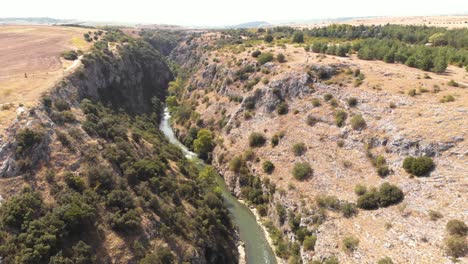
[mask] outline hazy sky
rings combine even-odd
[[[454,14],[468,13],[468,0],[391,0],[387,1],[371,0],[285,0],[281,1],[273,0],[181,0],[80,0],[76,1],[62,0],[2,0],[0,11],[0,17],[35,17],[72,18],[81,20],[158,23],[185,25],[229,25],[252,21],[273,21],[364,16],[392,16]]]

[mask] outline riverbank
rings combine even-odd
[[[284,264],[288,263],[284,260],[278,257],[274,249],[275,249],[275,246],[271,237],[270,234],[267,229],[264,225],[262,221],[261,217],[257,211],[257,209],[250,206],[244,201],[244,200],[240,199],[238,201],[247,207],[255,217],[257,223],[261,228],[269,245],[273,251],[274,254],[277,262],[279,264]]]

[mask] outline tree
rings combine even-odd
[[[197,137],[194,141],[194,150],[198,155],[201,158],[206,160],[209,156],[210,152],[213,150],[214,146],[212,135],[211,131],[210,131],[206,129],[202,129],[198,132]]]
[[[434,63],[434,67],[433,71],[437,73],[441,73],[445,72],[445,71],[448,66],[446,58],[443,56],[439,55],[435,57]]]
[[[293,43],[304,43],[304,35],[302,31],[296,31],[293,35]]]
[[[292,172],[295,179],[299,180],[303,180],[307,178],[312,175],[313,171],[309,163],[305,162],[301,162],[295,164]]]

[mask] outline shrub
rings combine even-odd
[[[390,257],[385,257],[383,258],[379,260],[378,260],[377,264],[394,264],[394,263]]]
[[[68,102],[62,99],[56,99],[54,102],[54,106],[57,110],[61,112],[63,111],[70,110],[70,106]]]
[[[377,191],[373,190],[371,191],[369,191],[360,196],[357,201],[357,205],[359,208],[369,210],[378,209],[379,205],[379,196]]]
[[[319,120],[319,119],[311,115],[308,115],[306,121],[306,122],[309,126],[313,126],[320,121]]]
[[[326,195],[319,195],[315,197],[316,202],[318,207],[322,208],[326,208],[330,209],[335,210],[339,209],[340,205],[340,201],[339,200],[336,196]]]
[[[307,178],[312,175],[313,171],[309,163],[305,162],[300,162],[302,163],[296,163],[293,168],[293,175],[295,179],[299,180],[303,180]]]
[[[276,110],[279,115],[283,115],[287,114],[289,110],[288,105],[287,103],[283,102],[282,102],[277,105]]]
[[[265,136],[261,133],[257,132],[254,132],[250,134],[249,139],[249,146],[252,147],[259,147],[263,146],[266,142],[266,140]]]
[[[158,247],[156,251],[147,255],[142,259],[140,260],[139,264],[160,264],[158,263],[171,264],[176,263],[176,258],[168,247]]]
[[[261,51],[257,50],[255,51],[253,51],[251,55],[253,56],[251,57],[257,58],[261,53]]]
[[[2,226],[19,229],[24,225],[35,219],[39,214],[42,208],[42,200],[39,195],[39,193],[33,192],[28,189],[18,196],[14,196],[0,207],[0,223]]]
[[[352,128],[356,130],[361,130],[365,128],[366,127],[366,123],[364,119],[361,115],[356,115],[352,117],[350,121]]]
[[[263,217],[268,215],[268,209],[267,205],[263,204],[259,204],[261,205],[257,205],[256,208],[259,215]]]
[[[443,216],[440,212],[439,212],[432,210],[429,211],[429,216],[431,221],[436,221],[444,217]]]
[[[64,174],[64,180],[68,187],[75,190],[79,192],[82,192],[85,188],[85,183],[83,179],[79,176],[72,174],[74,173],[68,172]]]
[[[44,106],[44,107],[49,108],[52,106],[52,99],[49,97],[47,96],[42,98],[42,102]]]
[[[311,100],[313,106],[315,107],[319,107],[321,104],[319,99],[317,98],[313,98],[312,101]]]
[[[447,254],[455,258],[461,257],[465,257],[467,250],[468,252],[468,246],[465,240],[465,237],[455,236],[451,236],[446,239],[446,248]]]
[[[339,110],[335,112],[335,122],[338,127],[342,127],[344,125],[347,118],[347,114],[343,110]]]
[[[293,145],[293,151],[296,157],[297,156],[301,156],[305,153],[307,149],[304,143],[302,142],[298,143],[297,143]]]
[[[262,167],[264,172],[270,174],[274,171],[275,167],[273,163],[270,161],[268,160],[263,162]]]
[[[390,183],[384,183],[380,186],[379,193],[379,205],[383,207],[386,207],[400,202],[403,200],[404,196],[403,192],[397,186],[389,184]]]
[[[449,95],[442,96],[444,97],[441,99],[440,100],[441,103],[451,102],[455,101],[455,100],[454,96],[449,94]]]
[[[304,250],[308,251],[313,250],[314,250],[317,238],[315,235],[310,235],[312,236],[307,236],[304,240],[303,244]]]
[[[350,237],[345,237],[343,240],[343,249],[348,252],[351,252],[357,249],[359,243],[359,239],[357,237],[353,236],[348,236]]]
[[[273,61],[274,57],[272,53],[266,52],[267,53],[263,53],[258,56],[257,60],[260,65],[262,65],[268,62],[269,62]]]
[[[417,89],[412,89],[408,91],[408,95],[413,97],[417,95],[416,90]]]
[[[354,97],[349,98],[347,99],[347,103],[349,107],[353,107],[357,106],[358,102],[358,99]]]
[[[349,218],[357,214],[357,212],[356,205],[352,203],[345,202],[340,204],[340,210],[344,217]]]
[[[272,138],[271,140],[271,144],[273,148],[274,147],[278,145],[279,143],[280,138],[279,136],[275,134]]]
[[[59,131],[58,130],[56,134],[57,136],[57,140],[60,141],[63,146],[70,148],[72,144],[67,134],[63,132]]]
[[[267,34],[266,36],[265,34],[264,41],[268,43],[274,42],[273,41],[273,36],[269,34]]]
[[[380,166],[377,168],[377,172],[380,177],[384,177],[389,175],[390,174],[390,170],[388,166],[386,165],[382,165],[384,166]]]
[[[459,83],[455,82],[457,81],[451,80],[446,84],[453,87],[459,87]]]
[[[72,50],[67,52],[62,53],[62,57],[66,60],[76,60],[78,57],[78,55],[76,51]]]
[[[452,219],[454,220],[451,220],[447,223],[446,228],[449,234],[452,235],[466,236],[468,230],[466,225],[463,221],[456,219]]]
[[[286,59],[284,55],[285,54],[279,53],[276,58],[278,62],[283,63],[287,60]]]
[[[41,132],[36,131],[29,128],[26,128],[26,129],[19,131],[16,136],[17,145],[18,145],[17,149],[17,153],[21,154],[22,153],[28,149],[32,148],[34,145],[38,144],[42,141],[43,135],[43,133]]]
[[[356,195],[360,196],[366,193],[367,191],[367,187],[363,185],[359,184],[354,187],[354,193],[356,193]]]
[[[292,38],[293,43],[304,43],[304,36],[303,32],[299,31],[296,31],[293,35],[293,40]]]
[[[333,97],[334,96],[329,93],[328,93],[324,95],[324,100],[327,101],[331,100]]]
[[[430,157],[424,156],[420,157],[409,157],[405,158],[404,162],[403,163],[403,168],[404,168],[406,172],[413,174],[417,176],[422,176],[427,175],[430,171],[434,169],[435,165]]]

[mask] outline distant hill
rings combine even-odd
[[[272,25],[268,22],[264,21],[251,21],[253,22],[248,22],[236,25],[228,26],[226,27],[229,28],[255,28],[271,26]]]
[[[77,21],[78,20],[68,19],[58,19],[46,17],[9,17],[7,18],[0,18],[0,24],[53,24],[72,23],[76,23]]]

